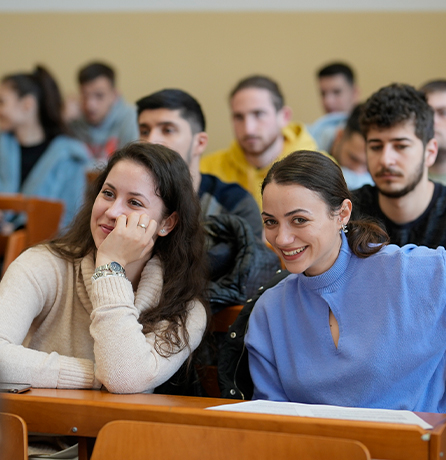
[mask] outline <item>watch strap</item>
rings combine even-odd
[[[102,265],[96,268],[91,280],[95,280],[101,277],[110,276],[119,276],[126,277],[125,269],[118,263],[113,261],[104,265]]]

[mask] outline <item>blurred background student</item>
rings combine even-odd
[[[61,226],[67,225],[72,219],[83,200],[86,182],[85,171],[88,161],[88,153],[84,144],[70,137],[62,117],[62,99],[56,82],[49,72],[42,66],[37,66],[33,72],[9,74],[3,77],[0,84],[0,193],[15,193],[62,200],[65,208]],[[22,216],[13,216],[8,219],[10,223],[3,225],[3,232],[7,234],[25,223]]]

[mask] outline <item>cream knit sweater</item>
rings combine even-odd
[[[102,384],[111,392],[122,393],[151,392],[173,375],[201,341],[206,326],[206,315],[204,307],[198,302],[193,302],[190,306],[186,325],[189,336],[189,347],[166,358],[159,355],[154,347],[155,333],[144,334],[138,319],[140,312],[157,305],[162,287],[162,269],[159,259],[155,258],[149,261],[143,271],[137,292],[133,292],[131,283],[123,277],[112,276],[91,280],[95,267],[92,253],[74,264],[53,255],[45,246],[39,246],[26,251],[10,265],[0,285],[0,374],[4,381],[30,383],[33,387],[52,388],[100,388]],[[159,330],[166,326],[164,322],[159,324]]]

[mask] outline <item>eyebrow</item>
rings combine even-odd
[[[144,194],[136,192],[131,192],[131,191],[127,193],[133,196],[140,197],[142,197],[146,199],[146,200],[150,202],[150,201]],[[115,188],[111,183],[105,182],[104,185],[114,190],[116,190],[116,186]]]
[[[287,212],[284,216],[284,217],[288,217],[295,214],[300,213],[304,213],[310,215],[311,215],[311,212],[307,210],[300,208]],[[261,214],[266,217],[274,217],[274,216],[265,212],[262,212]]]
[[[409,138],[403,137],[399,138],[394,138],[390,139],[390,141],[395,142],[403,142],[401,141],[413,142],[413,140]],[[367,143],[376,142],[383,142],[382,139],[369,139],[368,138]]]
[[[262,112],[260,113],[265,113],[268,111],[264,108],[262,108],[258,107],[260,108],[255,108],[245,111],[232,111],[232,116],[245,116],[253,113],[257,113]]]
[[[155,126],[161,126],[168,125],[179,126],[173,121],[160,121],[155,124]],[[150,124],[143,122],[139,122],[139,126],[144,127],[150,127]]]

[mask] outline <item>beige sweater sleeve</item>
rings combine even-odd
[[[172,376],[201,341],[205,329],[206,315],[204,307],[198,302],[191,303],[186,326],[189,334],[190,347],[165,359],[155,351],[155,334],[144,335],[138,320],[140,312],[157,304],[162,287],[162,271],[157,260],[150,261],[143,274],[135,301],[131,283],[122,277],[108,277],[99,279],[91,283],[90,274],[84,281],[91,292],[83,297],[83,304],[77,294],[78,285],[84,286],[73,265],[51,254],[43,247],[37,247],[23,253],[8,269],[0,285],[0,374],[3,380],[21,383],[30,383],[33,387],[50,388],[99,388],[103,383],[109,391],[122,393],[149,392]],[[166,324],[159,324],[160,331]],[[31,341],[33,348],[27,346]]]
[[[33,387],[54,388],[100,388],[100,382],[94,379],[94,360],[62,355],[55,351],[60,343],[68,340],[61,327],[54,330],[53,324],[63,325],[65,319],[61,309],[73,296],[67,281],[74,278],[72,266],[50,254],[45,248],[38,247],[27,251],[14,261],[8,269],[0,284],[0,374],[5,381],[24,383],[30,383]],[[34,350],[22,345],[25,339],[37,333],[43,338],[35,343]]]
[[[90,333],[94,339],[94,350],[96,362],[96,375],[110,392],[122,393],[152,392],[155,388],[170,378],[180,367],[194,349],[200,344],[206,325],[206,311],[200,302],[194,302],[190,307],[186,326],[189,334],[189,346],[179,352],[168,357],[161,356],[155,347],[155,333],[143,335],[142,326],[138,321],[139,309],[135,304],[131,283],[123,277],[109,276],[94,281],[92,287],[92,308]],[[157,304],[159,295],[151,295],[161,290],[162,277],[152,271],[146,286],[138,286],[138,296],[143,289],[144,307],[151,308]],[[161,331],[167,324],[160,323],[157,331]],[[143,277],[140,284],[146,282]],[[153,304],[146,304],[149,300]],[[160,343],[161,350],[164,344]]]

